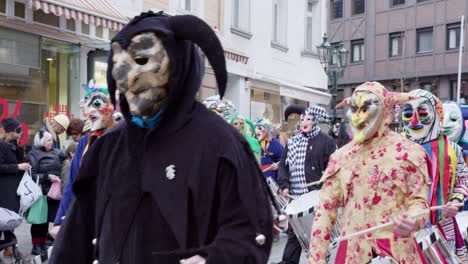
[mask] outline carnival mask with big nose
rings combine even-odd
[[[260,125],[256,125],[255,130],[255,137],[256,137],[258,141],[260,141],[267,137],[267,127],[264,125],[258,124]]]
[[[411,101],[407,103],[403,107],[403,114],[402,118],[404,122],[405,127],[408,138],[414,141],[419,143],[423,143],[427,137],[431,132],[436,122],[436,115],[433,108],[430,103],[428,99],[424,98],[420,98]]]
[[[113,121],[112,116],[114,109],[113,105],[111,103],[109,94],[107,89],[96,88],[89,91],[85,96],[83,103],[83,115],[91,121],[91,131],[95,131],[109,127]]]
[[[383,104],[375,94],[370,92],[364,91],[356,91],[352,96],[350,100],[350,108],[347,113],[347,116],[351,122],[351,129],[354,135],[354,142],[360,143],[369,139],[375,135],[379,129],[383,121],[384,115],[384,108]]]
[[[462,113],[459,106],[454,102],[451,101],[443,103],[443,111],[444,115],[443,122],[443,128],[444,134],[446,134],[449,139],[454,142],[458,142],[461,136],[463,129],[463,120]]]
[[[167,85],[170,73],[170,63],[168,55],[159,37],[154,32],[146,32],[134,36],[126,51],[116,42],[112,43],[113,59],[114,65],[112,71],[112,75],[116,82],[117,88],[125,97],[128,102],[131,115],[141,117],[145,119],[153,116],[159,112],[168,95],[168,90]]]
[[[314,121],[313,117],[309,115],[303,114],[300,119],[300,132],[304,133],[308,133],[312,131],[314,123]]]

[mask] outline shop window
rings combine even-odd
[[[251,114],[250,116],[252,120],[256,120],[256,119],[261,117],[269,119],[272,123],[276,124],[280,124],[282,119],[283,107],[281,100],[281,96],[279,94],[260,90],[256,89],[251,89]]]
[[[417,53],[421,53],[432,52],[433,48],[433,29],[432,27],[430,28],[417,29]]]
[[[459,48],[460,40],[461,24],[459,23],[455,23],[453,24],[447,25],[447,30],[446,28],[447,34],[447,49],[454,49]]]
[[[14,4],[14,16],[18,18],[25,18],[25,5],[24,3],[16,2]]]
[[[399,32],[395,33],[391,33],[389,36],[389,55],[390,57],[401,56],[402,54],[402,48],[404,35],[402,32]]]
[[[6,12],[6,0],[0,0],[0,13],[1,13],[5,14]]]
[[[95,35],[97,38],[101,38],[102,40],[103,36],[103,27],[101,26],[96,26]]]
[[[332,0],[330,1],[331,17],[332,19],[341,18],[343,17],[343,0]]]
[[[41,10],[36,10],[34,11],[33,12],[33,21],[43,24],[55,27],[59,27],[59,17],[54,15],[55,14],[49,13],[50,14],[45,13]]]
[[[74,31],[76,30],[75,21],[74,19],[67,19],[66,22],[66,29],[69,31]]]
[[[89,35],[90,33],[90,28],[89,24],[85,24],[84,22],[81,22],[81,33],[85,35]]]

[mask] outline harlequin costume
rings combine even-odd
[[[128,264],[139,263],[178,263],[194,256],[205,259],[207,263],[245,264],[267,262],[272,242],[272,217],[266,183],[244,137],[217,115],[195,100],[201,84],[205,63],[199,51],[201,49],[213,68],[221,98],[224,94],[227,81],[226,63],[223,49],[215,33],[208,24],[193,15],[169,16],[148,12],[132,19],[112,40],[107,77],[111,98],[115,103],[115,91],[120,90],[120,106],[125,119],[99,138],[88,151],[82,162],[79,174],[72,188],[76,198],[67,215],[55,243],[50,263],[82,264],[95,262]]]
[[[313,222],[310,250],[309,263],[325,263],[330,241],[330,231],[337,218],[338,208],[342,206],[342,235],[348,234],[389,222],[391,218],[406,212],[412,215],[428,207],[427,194],[428,174],[425,151],[421,146],[393,132],[389,127],[392,117],[393,105],[412,99],[414,96],[389,92],[378,82],[368,82],[355,89],[351,98],[346,100],[351,105],[347,115],[351,123],[354,136],[352,141],[339,149],[332,155],[322,178],[323,186],[320,192],[319,207]],[[391,227],[368,234],[340,242],[338,246],[337,263],[367,263],[376,255],[392,257],[396,262],[405,264],[424,263],[419,247],[412,237],[400,237]],[[428,218],[428,214],[417,219],[417,226],[423,227]]]
[[[279,167],[279,171],[278,184],[281,191],[288,189],[290,194],[294,197],[298,197],[311,191],[320,189],[320,185],[306,187],[306,184],[320,180],[323,172],[327,166],[330,155],[336,150],[336,145],[333,139],[321,131],[318,123],[331,121],[331,117],[323,107],[317,106],[312,106],[307,108],[296,105],[289,105],[285,111],[285,119],[288,120],[289,115],[293,113],[300,114],[300,126],[296,135],[288,140]],[[299,263],[302,248],[294,232],[288,233],[288,240],[283,253],[283,262],[290,263]]]
[[[255,127],[255,133],[256,137],[260,144],[261,148],[261,168],[265,177],[272,177],[276,182],[278,175],[277,170],[270,169],[273,163],[278,163],[280,162],[283,150],[283,147],[279,141],[273,138],[271,128],[272,123],[268,120],[263,118],[259,118],[256,122]]]
[[[242,123],[240,128],[241,130],[240,132],[245,138],[249,144],[250,147],[255,156],[258,163],[260,164],[261,162],[261,158],[262,150],[260,146],[259,141],[253,136],[255,132],[255,124],[250,119],[246,118],[239,114],[235,114],[234,117],[228,122],[233,126],[236,121]],[[249,126],[250,130],[249,131],[245,125]]]
[[[429,197],[431,206],[444,205],[448,202],[455,200],[459,202],[463,201],[468,195],[468,169],[464,160],[461,147],[452,141],[450,141],[446,135],[441,132],[441,126],[443,123],[443,108],[442,104],[438,98],[428,91],[420,89],[416,89],[409,93],[421,98],[408,102],[403,105],[403,119],[405,126],[406,134],[408,138],[422,145],[426,151],[431,161],[430,175],[432,182]],[[440,210],[431,212],[430,224],[437,225],[448,241],[454,247],[452,248],[461,261],[466,262],[466,248],[455,218],[446,218]]]

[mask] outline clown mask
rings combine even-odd
[[[331,127],[334,136],[337,137],[339,136],[341,124],[339,123],[335,123],[332,127],[332,129]]]
[[[409,138],[413,141],[420,143],[423,143],[427,141],[428,137],[435,128],[438,122],[436,114],[431,104],[428,99],[424,98],[420,98],[411,101],[403,105],[403,113],[402,118],[404,123],[407,136]]]
[[[384,108],[383,104],[376,95],[370,92],[364,91],[356,91],[352,96],[350,102],[350,108],[347,113],[347,116],[351,122],[351,129],[354,135],[354,142],[360,143],[371,138],[376,134],[380,127],[384,117]]]
[[[443,105],[443,111],[444,115],[443,122],[443,128],[444,134],[446,134],[449,139],[454,142],[458,142],[461,136],[463,128],[463,120],[462,113],[459,106],[454,102],[444,102]]]
[[[129,46],[125,50],[116,42],[112,43],[113,59],[114,65],[112,71],[112,76],[116,80],[117,88],[125,97],[129,105],[130,113],[134,116],[138,116],[144,118],[152,117],[158,113],[168,95],[167,85],[170,73],[170,65],[168,55],[160,39],[155,33],[150,32],[146,32],[137,35],[132,38]]]
[[[255,128],[255,137],[256,137],[258,141],[262,141],[264,139],[268,137],[268,130],[266,126],[261,124],[257,124]]]
[[[110,98],[107,89],[101,89],[97,88],[89,91],[85,97],[83,102],[84,108],[84,116],[91,121],[91,131],[95,131],[109,127],[113,121],[112,116],[114,108],[110,101]]]
[[[245,122],[243,119],[238,119],[240,118],[236,119],[235,119],[232,124],[233,124],[233,125],[239,132],[240,133],[242,134],[244,132]]]
[[[309,115],[303,114],[302,116],[301,114],[300,125],[300,132],[304,133],[308,133],[312,131],[314,123],[314,121],[313,117]]]

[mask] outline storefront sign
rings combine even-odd
[[[3,113],[1,117],[0,116],[0,121],[10,116],[9,112],[9,108],[8,101],[4,98],[0,98],[0,105],[3,109]],[[28,140],[28,128],[25,123],[21,122],[21,127],[23,131],[23,133],[22,137],[19,142],[20,146],[25,146]],[[16,118],[18,115],[20,111],[22,104],[22,100],[18,100],[16,104],[15,108],[11,116],[12,117]]]
[[[68,114],[68,105],[54,104],[51,112],[45,112],[45,118],[47,118],[49,120],[53,119],[56,115],[60,114],[64,114],[68,116],[69,119],[73,119],[73,115],[72,114]]]

